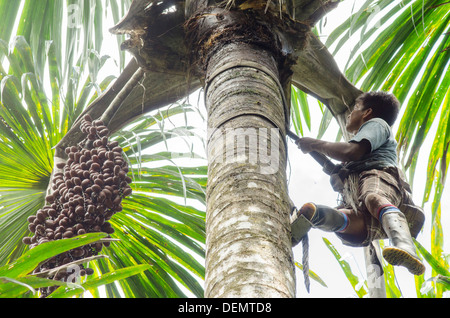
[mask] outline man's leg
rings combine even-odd
[[[390,203],[386,198],[374,193],[369,193],[365,198],[365,204],[371,215],[379,220],[389,239],[392,245],[383,249],[383,256],[390,265],[398,265],[405,266],[413,275],[422,275],[426,268],[418,257],[416,253],[414,244],[412,240],[407,221],[403,213],[395,206]]]
[[[365,223],[364,219],[361,213],[356,213],[355,211],[348,209],[335,209],[327,206],[310,203],[307,203],[302,206],[298,212],[298,217],[294,222],[292,228],[294,232],[296,228],[295,222],[300,222],[302,217],[309,221],[313,227],[329,232],[334,232],[344,234],[351,236],[353,241],[363,241],[367,235]],[[296,237],[297,232],[292,235]]]

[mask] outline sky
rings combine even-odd
[[[326,233],[313,228],[309,233],[310,251],[309,260],[311,270],[324,280],[328,287],[324,287],[312,280],[310,294],[306,292],[303,282],[302,272],[297,268],[297,297],[304,298],[312,297],[317,298],[356,297],[356,294],[339,265],[323,241],[323,237],[328,239],[350,265],[354,274],[363,280],[367,277],[363,249],[344,246],[338,238],[332,233]],[[299,206],[307,202],[314,202],[336,207],[338,195],[331,188],[328,177],[311,157],[302,153],[290,139],[288,145],[288,154],[289,158],[287,171],[289,194],[294,203]],[[346,19],[349,15],[360,7],[363,1],[359,0],[347,0],[339,4],[338,8],[329,13],[323,26],[321,40],[325,43],[325,36]],[[422,153],[419,157],[419,161],[413,189],[413,195],[416,203],[421,204],[426,175],[427,153]],[[415,297],[416,290],[413,277],[405,268],[395,267],[397,282],[404,297]],[[450,213],[447,213],[450,208],[450,187],[447,185],[442,201],[444,233],[449,233]],[[305,132],[305,136],[313,137],[317,136],[321,115],[318,107],[314,107],[315,103],[312,99],[311,103],[312,130]],[[427,217],[424,227],[423,233],[419,234],[418,241],[429,250],[430,246],[430,233],[431,225]],[[322,139],[331,141],[335,140],[338,129],[337,123],[333,121]],[[344,49],[335,57],[339,67],[343,70],[350,52]],[[188,101],[204,115],[204,106],[201,99],[195,93]],[[196,122],[201,132],[206,130],[205,122],[196,118],[188,120],[190,125]],[[301,262],[302,250],[299,244],[294,250],[295,261]],[[105,34],[105,41],[110,39],[114,48],[116,45],[116,39],[114,35]],[[425,207],[426,215],[430,215],[430,207],[428,203]],[[445,238],[444,251],[449,245],[448,238]],[[430,269],[427,265],[426,278],[430,277]],[[201,154],[205,152],[201,146],[196,151]],[[433,137],[433,131],[429,134]],[[433,141],[427,140],[428,144]],[[358,39],[356,34],[355,41]]]

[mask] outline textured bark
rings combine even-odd
[[[208,162],[206,266],[205,297],[295,297],[295,283],[289,224],[289,201],[286,182],[285,110],[279,85],[273,77],[259,69],[245,66],[255,61],[275,75],[279,76],[276,62],[268,52],[246,44],[230,44],[225,46],[212,57],[208,66],[208,74],[228,64],[232,65],[238,60],[240,65],[225,70],[210,80],[206,94],[206,102],[208,110],[208,126],[210,130],[208,141]],[[241,142],[246,134],[250,136],[245,142],[245,154],[233,137],[233,132]]]

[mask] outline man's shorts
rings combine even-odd
[[[422,209],[414,205],[411,196],[411,191],[409,186],[404,180],[399,171],[395,166],[382,169],[374,169],[361,172],[358,174],[350,175],[345,182],[343,197],[344,201],[344,208],[355,209],[362,214],[365,220],[367,235],[363,241],[357,241],[349,235],[341,233],[336,233],[345,245],[358,247],[367,246],[374,240],[387,239],[387,235],[383,229],[378,219],[372,216],[364,204],[366,196],[371,193],[380,195],[388,200],[392,205],[396,206],[405,214],[410,230],[412,236],[416,237],[423,225],[424,221],[424,215]],[[357,187],[350,185],[352,179],[353,183],[357,183]],[[349,204],[351,200],[355,201],[355,205]]]

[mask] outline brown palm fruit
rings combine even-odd
[[[132,190],[130,186],[131,178],[127,176],[129,170],[128,165],[122,154],[123,150],[116,141],[109,141],[109,131],[101,120],[93,120],[89,115],[85,115],[81,121],[80,129],[85,135],[85,139],[80,144],[68,147],[64,150],[68,158],[66,162],[60,162],[55,166],[59,169],[53,176],[51,187],[53,191],[45,197],[46,205],[40,209],[35,214],[28,217],[28,230],[34,235],[23,238],[23,243],[29,245],[30,249],[50,241],[68,239],[75,236],[93,232],[105,232],[109,235],[114,233],[114,229],[109,221],[114,215],[122,210],[122,199],[132,194]],[[95,243],[60,254],[41,264],[34,272],[42,272],[77,260],[95,255],[101,251],[103,247],[108,247],[111,243]],[[55,290],[56,286],[40,288],[41,296],[45,297]],[[52,279],[67,279],[71,274],[59,272]],[[92,275],[94,270],[81,266],[83,275]]]

